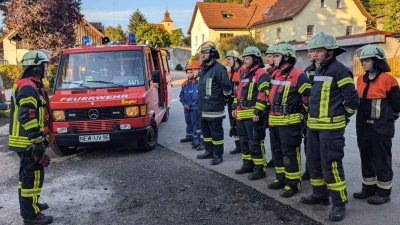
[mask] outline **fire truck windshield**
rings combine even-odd
[[[57,81],[56,89],[93,89],[115,87],[122,86],[126,87],[133,86],[140,86],[144,85],[144,81],[145,75],[143,67],[144,64],[141,51],[134,51],[114,51],[81,53],[69,54],[63,55],[60,66],[61,70],[58,76]]]

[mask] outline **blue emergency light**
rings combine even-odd
[[[83,36],[82,39],[82,45],[88,45],[90,42],[90,40],[89,36]]]
[[[136,42],[136,35],[134,33],[130,33],[128,37],[128,41],[131,42]]]

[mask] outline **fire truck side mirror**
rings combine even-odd
[[[107,37],[103,37],[102,40],[102,44],[108,44],[110,41],[111,40]]]
[[[152,79],[154,83],[160,83],[160,71],[158,70],[154,70],[152,73]]]

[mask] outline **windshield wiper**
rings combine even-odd
[[[127,88],[128,87],[120,84],[117,84],[113,82],[109,81],[97,80],[93,81],[85,81],[87,82],[100,83],[107,84],[111,84],[119,87],[123,87]]]
[[[96,90],[96,88],[91,87],[84,85],[83,86],[83,82],[79,83],[81,82],[75,81],[73,82],[61,82],[64,84],[75,84],[79,86],[80,87],[82,87],[87,88],[92,90]]]

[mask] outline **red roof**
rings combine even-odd
[[[169,11],[167,9],[164,14],[164,20],[163,18],[162,22],[172,22],[174,21],[170,18],[169,14],[170,15]]]

